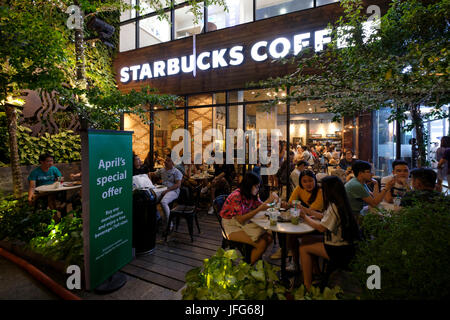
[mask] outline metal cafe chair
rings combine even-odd
[[[193,223],[195,219],[195,222],[199,233],[201,233],[198,220],[196,212],[198,205],[198,196],[194,196],[194,194],[190,188],[186,186],[180,186],[180,195],[176,201],[176,205],[170,212],[170,217],[167,225],[167,229],[165,233],[165,238],[166,242],[168,233],[169,235],[171,222],[176,218],[175,229],[176,231],[178,228],[180,217],[182,217],[187,220],[189,234],[192,242],[194,241],[193,236]],[[199,187],[195,188],[198,189]]]
[[[225,249],[227,248],[232,249],[236,249],[240,251],[244,258],[244,261],[249,264],[251,263],[251,253],[254,247],[248,244],[235,241],[228,239],[228,238],[222,224],[222,218],[219,214],[226,199],[229,195],[220,195],[214,199],[214,203],[213,201],[214,212],[219,222],[222,232],[222,248]]]

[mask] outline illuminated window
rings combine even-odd
[[[283,0],[256,0],[256,7],[255,14],[256,12],[255,20],[258,20],[272,17],[292,12],[309,8],[313,8],[314,4],[314,0],[293,0],[289,1]]]
[[[251,22],[253,18],[253,2],[244,0],[227,0],[226,3],[228,8],[228,12],[224,11],[223,7],[215,5],[208,7],[208,31],[212,31],[229,27],[249,22]]]

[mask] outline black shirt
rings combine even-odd
[[[135,175],[144,174],[148,174],[150,170],[149,169],[147,166],[148,165],[143,164],[145,165],[143,165],[139,168],[137,168],[133,167],[133,176]]]
[[[234,165],[230,164],[225,164],[221,165],[217,164],[214,164],[214,167],[215,171],[214,176],[216,177],[222,173],[225,173],[225,176],[224,176],[228,183],[231,185],[233,181],[235,176],[235,172]]]

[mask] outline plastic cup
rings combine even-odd
[[[290,212],[291,214],[291,223],[295,225],[298,225],[299,223],[299,210],[295,208],[291,208]]]
[[[270,226],[276,226],[277,224],[278,214],[279,213],[275,211],[271,211],[269,212]]]

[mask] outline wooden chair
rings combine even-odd
[[[227,248],[232,249],[236,249],[240,251],[244,258],[244,261],[250,264],[251,262],[251,253],[254,247],[245,243],[235,241],[228,239],[228,238],[222,224],[222,218],[219,214],[226,199],[228,195],[220,195],[215,198],[213,205],[215,214],[219,222],[222,232],[222,248],[225,249]]]
[[[170,213],[170,217],[167,225],[167,229],[165,233],[165,240],[167,240],[167,235],[169,234],[171,222],[176,218],[175,230],[179,229],[178,228],[180,217],[183,217],[187,221],[189,233],[192,242],[194,241],[193,236],[193,225],[194,219],[199,233],[201,233],[196,212],[198,205],[199,196],[194,194],[190,188],[186,186],[182,186],[180,189],[180,194],[173,209],[171,209]],[[196,194],[199,190],[199,186],[195,190]]]

